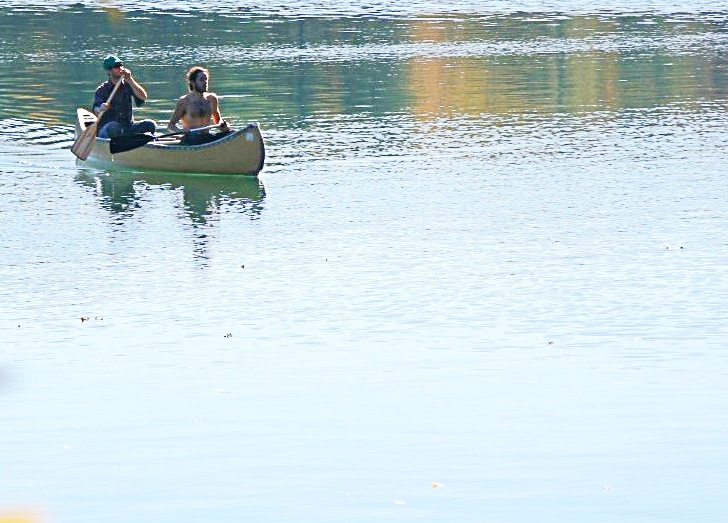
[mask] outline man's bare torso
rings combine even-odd
[[[181,118],[184,128],[188,129],[206,126],[212,124],[212,116],[215,109],[217,100],[214,94],[205,92],[201,96],[194,93],[190,93],[184,96],[182,101],[184,108],[184,113]]]

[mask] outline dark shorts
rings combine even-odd
[[[221,138],[229,134],[232,131],[223,132],[214,134],[206,132],[189,133],[184,135],[180,140],[180,145],[186,145],[190,146],[195,145],[201,145],[212,142]]]
[[[98,131],[97,136],[101,138],[111,138],[127,134],[146,133],[154,133],[156,129],[156,125],[154,121],[150,120],[142,120],[142,121],[126,124],[115,121],[108,122]]]

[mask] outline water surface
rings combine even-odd
[[[243,3],[62,2],[5,2],[0,9],[0,445],[0,514],[17,509],[46,522],[339,521],[725,521],[723,470],[728,466],[726,387],[726,126],[726,9],[717,2],[605,2],[596,10],[586,2],[409,2],[276,2],[262,8]],[[258,179],[148,173],[117,173],[77,167],[70,152],[75,108],[89,104],[107,52],[119,54],[150,90],[150,100],[136,114],[164,123],[184,87],[183,72],[196,62],[208,66],[225,115],[236,125],[258,120],[267,142],[268,163]]]

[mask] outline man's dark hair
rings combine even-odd
[[[193,66],[187,71],[186,75],[188,83],[188,88],[191,93],[194,89],[193,84],[197,77],[203,72],[207,75],[209,80],[210,75],[208,70],[206,68],[199,66]]]

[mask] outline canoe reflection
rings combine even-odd
[[[251,176],[200,175],[176,175],[172,173],[157,173],[153,172],[135,173],[105,172],[99,175],[99,171],[84,170],[75,178],[85,186],[93,188],[103,207],[122,220],[140,211],[153,196],[148,191],[162,191],[173,190],[181,193],[184,211],[191,221],[197,224],[204,224],[220,212],[232,210],[247,215],[254,220],[262,214],[265,190],[259,178]]]

